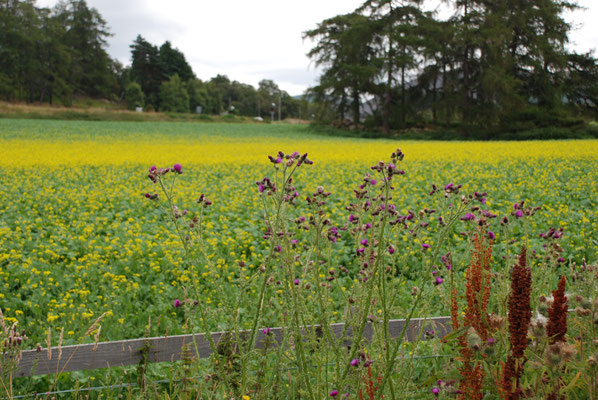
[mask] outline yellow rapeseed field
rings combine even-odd
[[[567,262],[598,259],[598,140],[515,142],[439,142],[353,139],[317,136],[304,127],[265,125],[64,122],[0,120],[0,306],[8,322],[17,321],[39,342],[49,326],[58,331],[64,327],[67,341],[76,342],[95,318],[108,311],[102,337],[112,339],[142,336],[151,317],[151,334],[182,331],[185,322],[182,315],[172,308],[172,300],[183,296],[182,288],[198,283],[209,302],[221,302],[236,292],[226,284],[258,267],[263,253],[260,206],[255,181],[273,173],[267,155],[282,151],[308,152],[314,164],[297,174],[296,184],[302,198],[321,184],[333,194],[327,212],[338,225],[347,219],[344,209],[369,167],[399,147],[407,154],[401,167],[408,172],[397,183],[395,199],[402,213],[427,207],[431,184],[463,183],[465,192],[488,191],[488,209],[501,217],[509,214],[514,202],[525,200],[528,204],[542,207],[530,224],[530,238],[551,227],[563,227],[566,235],[562,244]],[[176,196],[179,207],[193,209],[198,194],[205,193],[214,204],[207,212],[207,245],[213,265],[185,265],[182,248],[161,213],[143,197],[144,193],[157,191],[146,177],[149,166],[167,167],[175,163],[184,165]],[[338,257],[344,257],[350,252],[339,248]],[[424,236],[416,240],[432,240]]]
[[[552,160],[573,159],[595,160],[598,153],[598,140],[574,141],[490,142],[433,142],[403,141],[330,138],[272,138],[256,137],[233,140],[215,140],[211,138],[207,140],[188,141],[160,138],[140,143],[129,140],[84,140],[76,141],[54,140],[0,140],[0,165],[4,167],[15,167],[44,166],[48,167],[89,165],[98,166],[130,164],[168,164],[174,161],[186,164],[210,165],[226,163],[263,163],[265,155],[273,153],[279,149],[297,149],[310,153],[316,162],[370,162],[386,155],[399,145],[408,156],[408,161],[481,162],[493,164],[498,162],[523,160],[527,161],[538,160],[545,163]]]

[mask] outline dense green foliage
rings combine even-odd
[[[73,95],[83,95],[95,97],[111,98],[117,91],[116,71],[118,67],[105,51],[105,39],[109,35],[105,21],[96,9],[88,7],[84,0],[72,0],[61,2],[52,10],[36,8],[34,0],[18,1],[11,0],[0,3],[0,97],[10,100],[38,101],[51,103],[58,101],[66,105],[71,105]]]
[[[270,117],[270,108],[275,104],[276,118],[296,117],[311,114],[308,102],[294,99],[271,80],[261,81],[258,90],[250,85],[231,80],[221,74],[205,82],[197,79],[184,54],[167,40],[159,47],[149,42],[139,34],[131,45],[131,65],[126,67],[111,58],[106,51],[106,39],[110,34],[106,22],[95,8],[90,8],[84,0],[61,1],[52,9],[38,8],[33,0],[9,0],[0,2],[0,99],[15,101],[59,103],[70,106],[77,97],[100,98],[118,102],[125,100],[128,108],[133,109],[142,105],[151,110],[187,112],[195,112],[199,105],[204,114],[232,113],[247,116]],[[166,88],[175,74],[179,76],[181,87],[177,93],[184,98],[173,108],[172,98],[162,107],[162,98],[168,94],[161,89],[166,81]],[[143,101],[135,92],[133,81],[142,89]]]
[[[353,12],[324,20],[314,29],[304,32],[304,37],[316,41],[308,55],[324,70],[318,83],[300,100],[292,97],[271,80],[263,79],[257,88],[219,75],[204,81],[196,77],[184,54],[168,41],[158,46],[138,35],[131,45],[131,66],[123,66],[106,53],[106,40],[110,35],[106,22],[97,10],[88,6],[85,0],[63,0],[52,9],[36,7],[34,0],[7,0],[0,2],[0,100],[57,103],[69,106],[82,97],[107,100],[134,108],[143,105],[145,110],[232,116],[237,115],[275,120],[291,117],[331,122],[340,127],[356,125],[377,134],[413,128],[446,132],[458,137],[493,139],[506,132],[510,135],[553,137],[552,130],[572,131],[582,129],[587,120],[596,118],[598,110],[598,67],[593,53],[579,54],[566,49],[572,26],[563,19],[564,12],[577,8],[576,3],[563,0],[543,0],[536,3],[520,0],[493,2],[485,0],[457,0],[445,2],[455,11],[449,19],[439,20],[433,13],[423,11],[423,0],[367,0]],[[173,75],[179,76],[176,93],[171,90]],[[142,94],[127,91],[137,89],[138,84]]]
[[[527,130],[543,126],[569,126],[582,123],[582,116],[595,117],[597,110],[598,72],[594,55],[573,53],[565,47],[571,27],[563,18],[563,12],[577,8],[575,2],[548,0],[537,2],[514,0],[495,2],[484,0],[459,0],[450,2],[455,13],[447,20],[437,20],[433,13],[422,11],[423,1],[369,0],[353,12],[324,20],[314,29],[305,32],[304,37],[317,41],[308,55],[325,70],[317,86],[312,89],[313,97],[328,105],[334,119],[343,121],[348,111],[353,122],[380,128],[385,132],[392,128],[403,129],[418,123],[459,124],[466,133],[481,126],[492,131],[510,131]],[[367,118],[363,118],[363,110],[368,110]]]
[[[170,79],[171,80],[162,82],[160,90],[161,109],[165,111],[178,112],[185,112],[189,110],[189,96],[179,76],[175,73]]]
[[[125,99],[127,103],[129,109],[134,109],[138,107],[143,107],[144,103],[144,95],[139,84],[135,82],[131,82],[127,87],[125,93]]]

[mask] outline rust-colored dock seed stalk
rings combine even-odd
[[[531,281],[532,283],[531,271],[527,266],[527,253],[524,245],[519,256],[519,261],[513,268],[511,280],[511,292],[509,297],[508,306],[509,313],[508,316],[511,354],[508,356],[506,364],[503,367],[503,375],[501,384],[503,398],[509,400],[513,400],[521,398],[522,392],[520,381],[526,359],[524,353],[527,346],[527,335],[532,315],[530,303]]]
[[[548,310],[547,336],[550,338],[550,344],[554,344],[558,342],[564,342],[567,331],[567,320],[568,302],[565,295],[566,279],[563,274],[559,282],[557,290],[553,291],[553,302],[551,306]]]

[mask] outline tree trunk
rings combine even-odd
[[[345,118],[345,111],[346,97],[344,91],[341,97],[341,101],[339,107],[339,111],[340,121],[343,122]]]
[[[462,113],[462,117],[465,127],[465,136],[468,136],[470,120],[470,99],[469,58],[469,39],[466,39],[464,51],[463,66],[463,96]],[[468,10],[467,3],[465,3],[464,16],[464,20],[467,20]]]
[[[360,100],[359,91],[355,89],[353,92],[353,104],[352,102],[353,110],[353,120],[354,124],[359,124],[360,122]]]
[[[391,58],[389,55],[388,64],[389,62],[387,78],[387,82],[385,90],[385,95],[383,107],[383,132],[388,135],[389,129],[389,124],[390,102],[390,93],[392,82],[392,64]]]
[[[449,122],[449,113],[447,105],[447,100],[446,102],[448,88],[447,81],[447,64],[443,59],[443,69],[442,90],[442,105],[444,112],[444,120],[447,125]]]
[[[383,107],[383,132],[388,135],[389,129],[389,116],[390,112],[391,92],[392,83],[393,61],[393,51],[392,32],[392,28],[388,34],[389,45],[387,55],[388,59],[387,60],[388,69],[387,74],[387,83],[385,89],[385,95]],[[392,2],[389,2],[390,10],[389,15],[393,14]]]
[[[404,129],[406,122],[406,103],[405,82],[405,67],[403,64],[401,67],[401,125]],[[404,53],[404,46],[403,48],[403,55]]]
[[[438,74],[439,73],[435,72],[433,77],[432,96],[432,107],[433,123],[436,124],[437,122],[437,82]]]

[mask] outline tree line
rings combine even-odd
[[[281,90],[275,82],[265,79],[259,82],[257,90],[251,85],[229,80],[228,76],[218,75],[205,82],[196,77],[182,52],[175,48],[167,41],[158,48],[139,35],[131,46],[132,61],[128,77],[130,81],[125,94],[129,107],[145,106],[157,110],[179,112],[196,111],[199,105],[201,111],[210,114],[219,114],[224,112],[249,116],[272,117],[272,110],[277,118],[280,109],[280,118],[300,115],[302,106],[307,107],[304,103],[292,97],[285,91]]]
[[[300,101],[292,97],[271,80],[261,80],[257,89],[219,74],[207,81],[198,80],[183,54],[168,41],[159,46],[150,43],[140,35],[131,44],[131,66],[125,66],[110,57],[106,51],[109,28],[99,12],[82,0],[62,0],[52,9],[35,7],[35,0],[0,0],[0,98],[10,101],[43,102],[71,105],[74,97],[84,96],[122,102],[131,108],[176,112],[195,112],[198,106],[207,114],[231,113],[250,116],[302,117],[314,115],[317,119],[374,128],[384,132],[425,125],[457,127],[466,133],[477,128],[514,131],[547,126],[571,126],[586,118],[596,118],[598,111],[598,67],[593,53],[579,54],[566,48],[572,26],[563,19],[563,12],[579,8],[572,0],[449,0],[453,15],[443,20],[422,9],[423,0],[367,0],[353,12],[323,20],[316,28],[303,33],[304,38],[314,40],[315,45],[308,54],[323,71],[317,84]]]
[[[598,66],[592,53],[580,54],[566,48],[572,26],[563,19],[563,12],[579,8],[574,2],[561,0],[453,0],[448,2],[453,10],[452,17],[442,20],[422,9],[423,0],[367,0],[353,12],[324,20],[314,29],[304,32],[303,37],[314,40],[315,44],[308,55],[324,70],[317,85],[309,90],[311,98],[326,106],[326,111],[318,114],[332,120],[366,124],[386,132],[424,123],[449,126],[458,126],[466,132],[477,127],[493,130],[519,130],[551,125],[565,126],[579,122],[583,118],[596,118],[598,111]]]
[[[203,113],[214,114],[229,113],[270,118],[274,110],[274,118],[296,117],[310,113],[308,104],[292,97],[271,80],[261,80],[257,89],[250,85],[230,80],[227,76],[219,75],[207,81],[198,80],[183,54],[168,41],[159,46],[150,43],[139,35],[131,45],[131,66],[125,66],[110,57],[106,50],[107,38],[111,35],[106,22],[95,8],[89,7],[85,0],[62,0],[52,9],[36,7],[34,0],[0,0],[0,99],[12,101],[59,103],[69,107],[77,96],[107,99],[126,104],[129,109],[140,107],[150,110],[176,112],[195,112],[200,105]]]
[[[109,98],[118,91],[118,79],[123,67],[110,58],[105,50],[108,33],[105,22],[96,10],[88,7],[84,1],[66,1],[58,3],[53,10],[35,7],[35,0],[2,0],[0,4],[0,96],[5,99],[32,102],[59,102],[66,105],[71,105],[73,95],[84,95]]]

